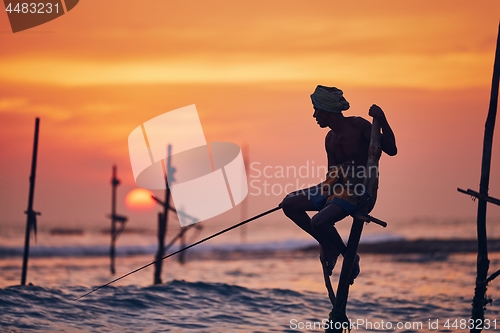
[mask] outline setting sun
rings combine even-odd
[[[128,209],[138,211],[143,211],[152,209],[155,205],[155,201],[152,198],[153,193],[145,189],[138,188],[129,192],[125,198],[125,202]]]

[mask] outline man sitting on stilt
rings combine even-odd
[[[345,255],[346,246],[335,227],[335,223],[356,211],[362,205],[368,205],[368,213],[374,207],[376,198],[376,190],[367,198],[365,194],[363,183],[369,172],[378,172],[378,170],[367,170],[368,150],[370,142],[371,128],[371,123],[363,118],[354,116],[346,117],[341,112],[349,109],[350,105],[343,96],[342,90],[332,87],[327,87],[319,85],[311,96],[314,112],[313,116],[321,128],[329,127],[331,129],[326,136],[325,143],[328,165],[328,172],[325,181],[311,188],[296,191],[287,195],[281,204],[285,215],[291,219],[301,228],[317,240],[320,245],[320,260],[327,274],[331,275],[339,254]],[[381,150],[393,157],[397,152],[395,137],[382,109],[376,105],[372,105],[369,110],[369,115],[380,121],[382,131],[381,140]],[[359,256],[357,255],[350,282],[352,284],[359,273]],[[319,211],[311,219],[305,211]]]

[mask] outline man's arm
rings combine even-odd
[[[333,137],[333,130],[330,130],[326,136],[325,139],[325,149],[327,157],[327,165],[328,171],[332,166],[336,165],[334,158],[332,154],[331,155],[328,148],[328,144],[331,140],[332,135]]]
[[[379,120],[382,129],[382,133],[380,141],[382,150],[390,156],[393,156],[397,154],[397,148],[395,140],[395,136],[390,126],[382,109],[378,105],[373,104],[369,110],[369,115]]]

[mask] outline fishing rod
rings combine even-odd
[[[73,300],[76,301],[98,290],[122,279],[141,270],[150,266],[160,261],[168,258],[188,249],[222,234],[229,231],[241,226],[247,223],[276,211],[282,209],[281,205],[276,207],[255,216],[241,222],[218,232],[201,240],[172,253],[164,256],[160,259],[154,261],[148,264],[134,270],[101,286],[98,287]]]

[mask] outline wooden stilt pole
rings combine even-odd
[[[185,248],[186,246],[186,234],[184,231],[180,237],[180,248]],[[188,251],[184,251],[179,254],[178,259],[179,262],[182,266],[185,262],[185,253]],[[184,227],[184,228],[189,229],[190,226],[186,226],[188,227]]]
[[[111,182],[112,186],[112,194],[111,217],[111,227],[110,231],[111,235],[110,258],[110,268],[111,274],[115,274],[115,252],[116,230],[116,222],[115,218],[116,214],[116,189],[120,182],[117,178],[116,171],[116,165],[113,165],[112,172],[112,178]]]
[[[112,196],[111,215],[109,216],[111,219],[111,226],[110,233],[111,237],[110,256],[110,268],[111,274],[115,274],[115,244],[119,234],[124,230],[125,224],[128,218],[116,214],[116,188],[120,185],[120,181],[117,177],[117,169],[116,165],[113,165],[112,172],[112,178],[111,182],[112,188]],[[121,224],[120,227],[117,227],[117,222]]]
[[[26,285],[27,267],[29,255],[29,245],[31,230],[33,230],[36,236],[37,225],[36,216],[41,214],[33,210],[35,184],[37,157],[38,146],[39,128],[40,119],[36,117],[35,124],[35,129],[33,151],[32,157],[31,172],[29,180],[30,184],[29,191],[29,195],[27,211],[25,212],[27,215],[27,219],[25,235],[25,244],[24,248],[22,270],[21,281],[21,285]]]
[[[167,231],[168,223],[168,214],[170,198],[170,191],[167,183],[166,193],[166,197],[165,202],[163,205],[164,209],[163,213],[158,213],[158,235],[157,233],[158,241],[158,247],[157,252],[155,258],[154,283],[155,285],[162,284],[161,274],[162,270],[162,265],[163,261],[161,259],[165,253],[165,239]]]
[[[164,168],[165,184],[166,188],[165,193],[165,202],[161,202],[161,201],[154,197],[157,202],[163,206],[163,213],[159,213],[158,218],[158,247],[157,252],[155,257],[154,284],[162,284],[161,274],[162,270],[162,262],[161,258],[165,255],[165,246],[164,244],[168,226],[168,211],[172,209],[170,206],[170,199],[171,193],[168,184],[168,178],[173,177],[174,169],[171,164],[172,146],[168,144],[167,151],[167,164]]]
[[[351,278],[351,272],[353,268],[359,242],[364,224],[364,220],[360,218],[354,218],[350,233],[349,239],[347,245],[347,249],[344,258],[336,295],[334,308],[330,314],[330,320],[336,323],[342,324],[337,326],[341,329],[332,329],[327,332],[343,332],[342,325],[344,322],[344,327],[348,327],[349,322],[346,313],[346,308]],[[378,179],[378,163],[381,155],[380,136],[380,125],[378,120],[373,118],[372,128],[367,167],[368,177],[364,181],[365,190],[372,195],[377,185]],[[367,204],[361,208],[361,213],[367,213]],[[372,173],[373,169],[377,171]]]
[[[248,172],[249,162],[249,151],[248,147],[245,143],[242,147],[242,152],[244,163],[245,170]],[[241,214],[240,219],[243,220],[247,218],[248,212],[248,198],[250,197],[246,197],[241,204]],[[240,241],[241,243],[245,243],[247,239],[247,235],[248,231],[247,230],[248,226],[247,225],[243,225],[240,229]],[[247,177],[242,177],[242,181],[246,182]]]
[[[165,209],[163,213],[161,212],[158,213],[158,232],[157,236],[158,240],[158,247],[157,252],[155,257],[156,263],[155,261],[154,278],[154,285],[162,284],[161,274],[162,268],[162,261],[158,259],[163,257],[165,252],[165,240],[167,224],[167,209]]]
[[[480,184],[480,196],[478,199],[477,224],[478,248],[476,285],[472,305],[472,311],[471,318],[475,323],[484,322],[484,309],[489,300],[486,299],[487,283],[487,278],[490,262],[488,258],[486,223],[486,216],[487,200],[483,199],[488,196],[493,137],[495,124],[498,101],[499,82],[500,72],[500,24],[499,26],[496,48],[490,101],[488,114],[485,126],[482,161]],[[481,332],[483,328],[473,328],[469,332]]]

